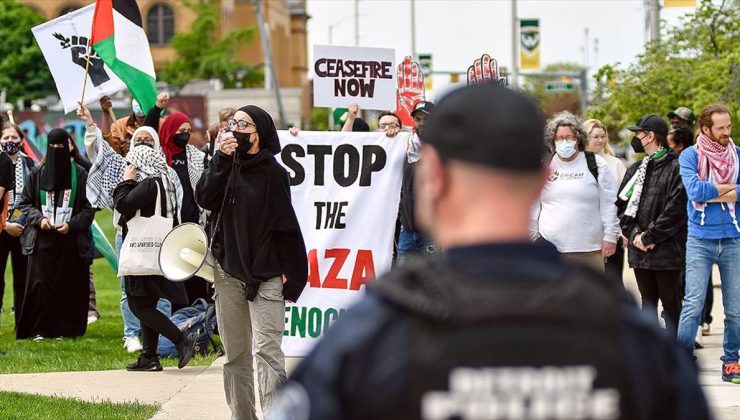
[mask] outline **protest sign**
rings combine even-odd
[[[284,334],[282,346],[286,356],[305,356],[328,327],[333,324],[346,308],[362,296],[369,280],[390,270],[393,250],[393,241],[400,196],[403,163],[409,134],[404,132],[391,139],[380,133],[324,132],[301,132],[296,138],[285,132],[279,132],[282,148],[280,155],[276,156],[289,172],[293,207],[298,218],[306,245],[309,267],[308,282],[298,302],[286,305]]]
[[[491,57],[487,54],[483,54],[481,58],[474,60],[473,64],[468,68],[467,75],[468,85],[474,85],[493,82],[503,85],[507,85],[507,80],[505,77],[501,77],[498,69],[497,60]]]
[[[395,53],[394,49],[357,47],[328,46],[314,45],[314,106],[321,107],[341,107],[345,108],[351,103],[357,103],[362,109],[385,110],[394,109],[396,101],[396,87],[393,70],[395,66]]]
[[[413,127],[413,119],[410,114],[417,103],[425,100],[425,76],[418,62],[414,61],[411,56],[406,56],[401,64],[398,65],[397,74],[398,97],[396,113],[401,120],[403,126],[408,127]]]
[[[95,5],[92,4],[32,28],[33,33],[49,68],[64,106],[65,113],[73,111],[77,108],[77,102],[81,97],[85,75],[86,62],[89,56],[89,64],[86,91],[84,101],[87,104],[98,101],[101,96],[110,95],[126,87],[123,83],[103,61],[96,52],[89,47],[89,41]]]

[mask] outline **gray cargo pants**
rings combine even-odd
[[[255,410],[253,368],[253,348],[256,359],[259,394],[263,413],[269,412],[273,395],[277,387],[286,381],[285,361],[281,346],[284,327],[284,310],[285,304],[282,294],[282,278],[276,277],[262,283],[253,302],[249,302],[245,297],[245,287],[243,283],[224,272],[217,262],[214,272],[215,299],[219,332],[225,351],[226,361],[223,367],[224,388],[227,402],[234,420],[257,419]]]

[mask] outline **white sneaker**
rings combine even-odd
[[[702,334],[702,326],[699,326],[695,337],[695,348],[699,349],[704,348],[704,346]]]
[[[87,320],[87,324],[89,325],[97,321],[98,319],[98,317],[94,315],[90,316],[88,316]]]
[[[704,336],[706,336],[710,335],[711,331],[711,327],[710,324],[706,323],[704,323],[701,328],[703,337]]]
[[[130,336],[128,337],[124,337],[124,347],[128,353],[133,353],[139,351],[143,349],[142,345],[138,336]]]

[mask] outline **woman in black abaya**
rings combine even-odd
[[[91,226],[95,213],[86,197],[86,187],[87,173],[84,168],[72,162],[68,143],[69,135],[64,129],[53,129],[48,136],[48,146],[44,163],[32,171],[24,187],[23,194],[19,207],[26,217],[26,228],[21,237],[22,252],[29,257],[25,293],[16,330],[16,339],[31,338],[37,341],[50,337],[75,337],[84,335],[86,330],[89,288],[89,249],[92,243]]]

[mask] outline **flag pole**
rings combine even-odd
[[[87,48],[87,52],[85,69],[83,85],[83,88],[80,101],[82,103],[84,103],[84,100],[89,69],[90,60],[91,42],[88,42]]]

